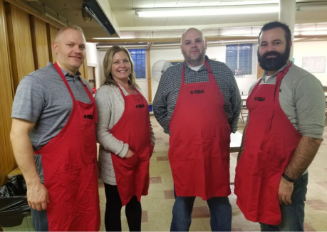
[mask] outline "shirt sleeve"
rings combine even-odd
[[[168,94],[169,94],[167,90],[169,89],[167,83],[166,78],[167,80],[167,71],[162,75],[153,103],[153,109],[154,115],[158,122],[163,128],[165,133],[166,133],[170,134],[169,127],[170,118],[168,118],[168,113],[167,106],[168,108],[167,100]]]
[[[12,112],[11,117],[14,118],[23,119],[31,122],[36,123],[40,116],[46,104],[46,92],[47,92],[43,86],[31,76],[26,76],[20,82],[16,91],[12,108]]]
[[[109,125],[112,112],[112,106],[110,96],[111,91],[107,91],[107,89],[103,88],[99,88],[95,95],[95,99],[97,107],[98,115],[98,122],[96,125],[96,132],[97,140],[102,147],[106,150],[115,154],[121,157],[125,157],[129,148],[129,145],[119,140],[110,133],[110,129]]]
[[[233,115],[230,122],[231,128],[231,132],[234,133],[237,131],[237,126],[241,109],[241,105],[242,103],[237,83],[233,74],[229,68],[230,78],[230,82],[231,100],[230,98]]]
[[[304,136],[316,138],[322,138],[324,130],[325,118],[325,109],[326,105],[324,93],[323,88],[320,81],[312,76],[307,77],[309,78],[301,78],[301,80],[297,82],[297,84],[292,92],[298,117],[299,129],[300,134]]]

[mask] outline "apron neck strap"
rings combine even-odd
[[[214,77],[211,70],[207,59],[205,59],[205,64],[208,72],[209,82],[215,81]],[[186,83],[185,82],[185,67],[186,63],[184,60],[182,71],[182,84]]]
[[[285,76],[292,65],[292,62],[290,62],[290,64],[286,66],[283,70],[278,73],[276,78],[274,94],[273,100],[274,106],[275,106],[275,105],[276,101],[279,101],[279,91],[281,83],[282,80],[284,76]],[[269,119],[269,121],[266,128],[266,133],[269,133],[270,130],[272,125],[272,120],[274,116],[275,107],[274,107],[273,107],[272,111],[271,116]]]
[[[69,85],[61,69],[57,63],[56,61],[54,64],[54,66],[55,68],[59,74],[61,78],[65,84],[73,100],[75,101],[75,98]]]

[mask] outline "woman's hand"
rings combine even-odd
[[[134,152],[129,149],[127,153],[126,154],[125,158],[129,158],[133,156],[134,154]]]

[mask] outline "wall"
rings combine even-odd
[[[9,44],[7,35],[8,33],[6,26],[6,21],[5,8],[2,0],[0,0],[0,59],[1,59],[0,64],[1,75],[0,76],[1,83],[0,88],[0,108],[1,106],[0,115],[0,175],[0,187],[4,182],[7,174],[11,171],[16,167],[16,163],[14,158],[12,149],[10,143],[9,135],[11,126],[11,108],[13,100],[13,86],[12,71],[10,67],[10,62],[8,48],[9,50],[8,44]]]
[[[102,58],[100,61],[98,56],[99,56],[98,52],[96,48],[96,44],[94,43],[88,43],[87,41],[86,46],[86,50],[87,66],[90,67],[94,67],[95,69],[95,76],[96,88],[99,88],[102,82],[101,81],[101,73],[99,64],[102,63]]]
[[[326,63],[327,61],[327,41],[317,41],[313,42],[296,42],[294,45],[294,55],[295,64],[302,68],[302,57],[315,56],[326,56]],[[150,51],[150,61],[151,69],[155,62],[162,60],[183,60],[183,56],[181,53],[180,48],[176,46],[176,48],[152,48]],[[249,76],[239,77],[235,78],[239,88],[241,94],[247,95],[248,91],[252,84],[256,81],[257,77],[257,54],[256,56],[257,47],[255,44],[253,47],[253,61],[252,59],[254,73]],[[226,46],[209,46],[207,50],[207,54],[209,58],[214,58],[218,61],[225,62]],[[99,69],[99,80],[103,77],[102,62],[106,51],[95,51],[98,53]],[[147,81],[146,79],[140,80],[138,78],[137,82],[148,100],[148,94]],[[327,86],[327,63],[326,68],[324,73],[313,73],[322,83],[325,86]],[[152,102],[158,87],[158,82],[152,76],[152,80],[151,84],[152,90],[152,98],[150,101]],[[96,50],[95,44],[92,49]],[[97,83],[102,83],[103,79],[102,78],[101,82],[97,81]]]
[[[52,56],[50,45],[52,36],[50,35],[49,24],[31,15],[21,8],[7,2],[0,0],[0,67],[1,73],[0,77],[1,81],[0,92],[0,117],[0,186],[3,184],[8,173],[12,171],[17,165],[14,158],[9,137],[11,125],[11,109],[15,92],[20,80],[26,75],[32,72],[36,69],[45,65],[48,61],[52,60]]]
[[[163,49],[153,50],[155,49],[150,50],[151,62],[151,68],[155,62],[159,60],[184,60],[183,56],[179,47],[172,49]],[[244,95],[246,95],[251,85],[255,82],[256,78],[256,67],[257,63],[256,58],[256,45],[253,48],[253,68],[254,72],[252,75],[241,77],[237,77],[236,80],[238,86],[241,94],[243,92]],[[226,46],[208,46],[206,54],[211,59],[215,59],[221,62],[225,62],[226,50]],[[158,86],[158,83],[152,76],[152,94],[154,98]]]
[[[327,41],[316,41],[314,42],[296,42],[294,45],[294,54],[293,52],[294,60],[294,64],[299,65],[297,66],[302,67],[302,58],[305,57],[309,57],[322,56],[326,57],[325,72],[323,73],[311,73],[315,76],[321,81],[322,85],[327,86]]]

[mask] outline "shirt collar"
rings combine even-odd
[[[80,77],[81,74],[78,70],[77,73],[74,75],[73,75],[69,73],[63,69],[61,68],[62,71],[65,77],[68,76],[66,77],[71,77],[76,78]]]
[[[199,71],[205,68],[206,70],[206,67],[205,62],[200,69],[197,71]],[[195,71],[191,69],[185,61],[184,62],[186,67],[193,71]],[[209,59],[207,55],[205,55],[205,61],[208,61]]]

